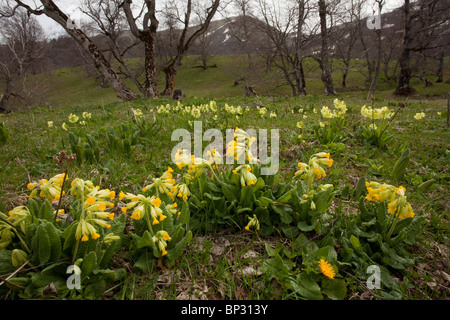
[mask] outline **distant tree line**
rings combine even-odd
[[[7,112],[8,101],[15,99],[26,101],[32,97],[32,91],[44,90],[37,84],[31,84],[28,76],[64,66],[85,65],[87,72],[98,77],[102,85],[111,87],[121,100],[130,101],[139,97],[154,98],[174,95],[177,73],[184,57],[189,54],[197,54],[201,59],[201,68],[208,68],[207,59],[214,51],[213,27],[220,18],[227,23],[228,33],[235,45],[235,51],[246,57],[246,65],[236,70],[236,83],[244,86],[247,94],[253,94],[252,84],[270,71],[277,70],[276,83],[290,86],[293,97],[309,93],[304,60],[311,57],[320,68],[325,95],[336,95],[336,85],[347,91],[349,73],[356,72],[363,74],[369,91],[376,91],[382,74],[395,95],[409,95],[415,93],[410,84],[412,77],[419,77],[427,87],[433,84],[427,77],[430,63],[437,64],[437,82],[443,82],[444,59],[450,45],[450,0],[403,0],[403,5],[390,15],[383,15],[386,5],[385,0],[291,0],[283,2],[267,0],[160,0],[82,0],[80,10],[90,21],[79,26],[51,0],[39,0],[34,7],[20,0],[8,0],[0,9],[0,87],[1,91],[0,112]],[[59,24],[68,36],[46,40],[42,28],[36,20],[36,15],[45,15]],[[164,91],[158,92],[158,75],[161,70],[165,77]],[[142,57],[142,64],[130,64],[130,57]],[[337,70],[342,76],[338,85],[331,77]],[[136,86],[138,93],[125,83],[123,79],[130,79]]]

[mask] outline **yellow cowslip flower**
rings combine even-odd
[[[83,112],[82,115],[83,118],[86,119],[91,119],[91,113],[85,112]]]
[[[177,208],[176,210],[177,206],[177,203],[175,202],[171,204],[165,206],[165,209],[173,215],[178,215]]]
[[[185,183],[183,183],[178,185],[178,190],[177,197],[182,198],[184,202],[185,201],[186,201],[191,194],[188,187]]]
[[[77,178],[71,182],[71,194],[75,196],[78,200],[82,201],[81,211],[80,219],[76,231],[75,236],[77,240],[88,241],[89,237],[94,240],[99,238],[100,234],[94,225],[104,228],[108,229],[112,226],[105,219],[114,220],[114,212],[106,212],[107,207],[111,207],[114,205],[108,199],[112,200],[115,196],[115,192],[108,189],[100,189],[100,187],[95,187],[91,181]]]
[[[425,113],[423,112],[419,112],[421,113],[417,113],[414,115],[414,119],[416,120],[420,120],[424,118],[425,117]]]
[[[39,195],[44,198],[46,198],[49,202],[54,201],[58,201],[61,196],[61,186],[65,176],[65,173],[56,175],[49,180],[43,179],[39,180],[38,183],[30,183],[27,187],[35,189],[37,186],[40,192]],[[32,197],[37,194],[37,189],[32,192]]]
[[[329,108],[330,107],[324,106],[323,106],[321,110],[321,113],[323,117],[329,119],[329,118],[333,118],[333,114]]]
[[[228,157],[234,157],[235,160],[237,160],[243,156],[245,160],[250,161],[254,161],[255,158],[250,149],[253,144],[256,140],[256,137],[251,137],[248,133],[243,130],[236,127],[234,134],[234,140],[228,142],[226,153]]]
[[[167,167],[169,168],[164,172],[162,176],[158,178],[153,178],[153,183],[144,187],[142,192],[145,192],[150,189],[154,188],[160,193],[164,194],[168,194],[172,189],[173,185],[175,185],[175,181],[172,174],[173,170],[171,167]]]
[[[392,117],[393,113],[389,108],[385,106],[381,108],[373,108],[369,106],[364,105],[361,109],[361,113],[364,117],[376,120],[382,119],[388,119]]]
[[[124,213],[133,208],[130,218],[135,220],[139,220],[144,218],[148,213],[152,219],[152,223],[153,225],[157,224],[165,219],[166,217],[163,212],[160,208],[161,202],[160,198],[155,196],[147,197],[140,194],[136,195],[129,193],[123,195],[123,199],[132,200],[126,206],[121,209]]]
[[[47,122],[48,128],[52,128],[53,126],[53,121],[49,121]]]
[[[245,164],[240,166],[233,170],[233,173],[237,174],[239,171],[240,175],[240,179],[241,185],[243,187],[247,185],[251,185],[256,184],[257,180],[256,176],[252,173],[251,172],[252,169],[250,165]]]
[[[72,113],[68,116],[69,122],[74,123],[76,123],[78,121],[79,117],[74,114],[73,115]]]
[[[318,263],[319,263],[319,267],[322,274],[329,278],[333,279],[336,275],[336,273],[334,269],[329,262],[322,258],[321,258]]]
[[[400,219],[409,218],[413,218],[415,215],[411,206],[407,201],[406,190],[402,185],[397,188],[391,185],[385,184],[381,184],[377,182],[366,182],[366,185],[368,193],[366,197],[367,201],[378,202],[383,202],[387,200],[389,201],[388,206],[388,213],[396,216]]]
[[[69,128],[68,127],[66,123],[63,123],[62,125],[62,129],[66,131],[68,131]]]
[[[250,228],[254,228],[255,230],[259,231],[260,227],[260,223],[255,214],[254,213],[253,217],[247,217],[249,218],[249,222],[248,223],[244,228],[245,230],[250,231]]]
[[[308,164],[300,162],[298,164],[299,170],[295,172],[294,176],[299,177],[306,182],[308,190],[310,189],[314,178],[321,178],[326,177],[326,173],[322,165],[326,165],[329,167],[331,167],[333,163],[333,159],[330,158],[330,153],[320,152],[313,155],[309,160]]]
[[[296,128],[302,129],[304,124],[303,121],[298,121],[296,125],[298,127]]]
[[[206,154],[207,158],[208,156],[208,162],[210,166],[213,165],[222,164],[222,157],[218,151],[214,148],[210,151],[207,151]]]
[[[166,247],[167,249],[167,241],[169,241],[172,239],[171,238],[167,232],[163,230],[160,231],[159,231],[153,236],[153,240],[157,246],[160,250],[161,251],[161,255],[163,256],[167,254]]]

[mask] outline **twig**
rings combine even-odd
[[[28,179],[28,180],[31,184],[31,180],[30,175],[28,171],[22,163],[20,159],[17,156],[14,160],[24,169],[27,175]]]
[[[11,278],[21,270],[24,266],[28,264],[29,260],[28,260],[23,264],[15,271],[11,274],[4,280],[0,283],[0,287],[1,286],[5,283],[11,283],[7,281]],[[23,289],[25,287],[18,286]]]
[[[60,196],[57,208],[55,215],[55,220],[57,219],[58,213],[60,208],[63,195],[64,184],[67,178],[67,169],[65,169],[64,177],[62,183],[61,187]]]
[[[8,221],[2,217],[0,215],[0,220],[1,220],[9,225],[21,233],[25,236],[24,232],[20,229],[15,226]]]

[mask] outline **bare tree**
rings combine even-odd
[[[330,65],[329,64],[329,49],[328,47],[329,37],[327,25],[327,17],[328,13],[327,5],[325,0],[318,0],[319,10],[320,23],[321,35],[321,48],[320,61],[319,63],[322,70],[322,75],[321,79],[324,84],[324,91],[325,95],[336,95],[336,93],[333,82]]]
[[[347,78],[350,71],[354,56],[354,49],[359,37],[360,30],[362,27],[362,18],[363,6],[367,0],[350,0],[349,6],[345,8],[344,15],[342,19],[343,23],[337,32],[334,33],[335,37],[334,42],[336,50],[336,56],[341,60],[344,65],[342,69],[342,76],[341,85],[344,90],[347,88]]]
[[[381,27],[379,28],[375,28],[376,37],[377,41],[377,46],[376,44],[377,51],[375,73],[370,86],[370,91],[376,91],[378,82],[378,80],[381,68],[382,56],[383,49],[382,46],[382,35],[381,33],[382,29]],[[385,3],[385,0],[375,0],[375,2],[378,8],[378,14],[381,21],[381,15],[382,9]]]
[[[41,6],[33,7],[19,0],[7,0],[8,6],[11,2],[15,4],[9,6],[10,9],[6,16],[13,16],[17,9],[21,7],[27,10],[28,14],[40,15],[44,14],[59,24],[69,34],[93,61],[95,66],[113,89],[118,97],[126,101],[132,100],[137,98],[137,95],[129,88],[125,84],[115,71],[99,49],[91,39],[80,29],[76,27],[65,13],[61,11],[59,7],[51,0],[40,0]]]
[[[167,96],[172,96],[175,88],[175,79],[183,57],[184,57],[194,41],[206,31],[220,4],[220,0],[212,0],[208,7],[203,7],[201,3],[195,3],[194,5],[192,0],[188,0],[185,4],[180,3],[180,1],[170,0],[168,1],[170,10],[166,10],[165,14],[169,16],[175,16],[183,26],[176,47],[176,53],[171,58],[168,64],[163,67],[163,71],[165,74],[165,88],[162,95]],[[201,19],[196,27],[191,27],[191,16],[193,12],[193,5],[198,9],[197,16]]]
[[[138,45],[140,41],[132,36],[127,28],[128,25],[125,17],[120,7],[123,0],[84,0],[80,10],[92,20],[92,25],[93,33],[103,35],[106,42],[107,48],[101,51],[110,53],[120,65],[120,72],[127,78],[131,79],[141,93],[145,96],[146,92],[143,85],[139,81],[138,77],[139,73],[134,73],[126,61],[126,55],[130,49]]]
[[[448,29],[447,25],[450,18],[450,5],[449,1],[435,0],[422,0],[412,3],[408,0],[404,0],[403,11],[404,26],[403,31],[403,36],[402,51],[399,63],[400,67],[400,73],[398,79],[398,85],[393,94],[403,96],[412,94],[416,91],[410,85],[412,74],[410,65],[413,52],[421,52],[444,47],[450,45],[450,39],[449,34],[444,32]]]
[[[158,94],[156,60],[156,36],[159,22],[156,16],[156,0],[145,0],[143,2],[138,15],[134,16],[132,8],[132,0],[124,0],[121,5],[124,11],[132,34],[144,44],[145,57],[144,59],[145,81],[144,89],[146,97],[151,97],[158,98]],[[142,16],[141,29],[139,27],[139,20]]]
[[[44,53],[43,49],[44,45],[44,34],[42,28],[34,17],[27,15],[26,11],[22,10],[17,10],[16,14],[8,19],[4,18],[0,20],[0,35],[4,43],[1,49],[0,60],[0,76],[4,81],[4,91],[0,99],[0,113],[4,113],[9,112],[11,108],[7,107],[8,103],[12,97],[17,97],[29,103],[27,97],[30,95],[31,91],[27,89],[27,76],[36,68],[35,64],[43,57]]]

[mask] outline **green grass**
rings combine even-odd
[[[204,70],[195,66],[199,65],[198,56],[188,56],[184,58],[176,79],[176,88],[182,89],[188,98],[220,98],[243,97],[245,92],[242,85],[234,85],[234,81],[246,76],[246,82],[254,87],[259,96],[291,96],[291,91],[279,71],[274,66],[269,73],[265,73],[265,60],[258,56],[254,56],[255,71],[249,72],[247,68],[247,60],[245,56],[234,56],[216,55],[208,58],[208,65],[217,65]],[[100,82],[92,75],[88,77],[85,67],[74,67],[72,68],[64,68],[31,77],[32,82],[41,83],[42,93],[38,95],[36,102],[33,106],[49,106],[53,107],[94,105],[107,104],[120,101],[111,88],[100,87]],[[340,68],[342,63],[338,60],[333,60],[334,70],[333,77],[336,90],[342,94],[350,95],[365,96],[368,86],[362,73],[354,71],[350,71],[347,82],[348,91],[344,92],[341,87],[342,72]],[[321,74],[317,64],[312,58],[305,58],[304,63],[307,91],[310,95],[323,95],[323,85],[320,79]],[[417,91],[416,97],[433,97],[450,92],[450,84],[436,83],[431,87],[425,87],[419,78],[413,78],[410,83]],[[383,73],[380,77],[376,96],[391,99],[393,90],[389,89]],[[160,93],[164,88],[164,75],[161,71],[158,76]],[[131,59],[130,64],[131,68],[136,68],[142,63],[141,59]],[[450,77],[449,68],[444,68],[444,81]],[[134,91],[138,92],[134,84],[127,80],[126,82]],[[357,61],[352,61],[352,70],[357,69],[355,65]],[[430,81],[435,82],[436,76],[429,76]],[[450,60],[446,59],[445,66],[449,65]],[[395,66],[394,61],[390,67],[392,71]],[[368,73],[363,67],[362,72]]]
[[[449,273],[448,258],[449,214],[448,200],[450,175],[448,171],[450,156],[450,133],[445,121],[446,85],[422,89],[418,99],[406,99],[406,108],[401,110],[392,125],[393,140],[383,150],[366,144],[358,138],[358,124],[364,123],[359,108],[364,104],[370,104],[364,92],[340,93],[338,98],[346,101],[350,123],[346,129],[345,140],[324,146],[319,143],[311,129],[319,120],[320,113],[314,113],[313,109],[332,105],[333,97],[326,97],[315,94],[305,97],[262,97],[258,100],[249,98],[218,96],[214,99],[218,105],[250,106],[250,110],[238,119],[229,116],[227,122],[214,122],[209,115],[201,117],[203,129],[225,127],[280,129],[280,179],[291,180],[298,161],[305,161],[310,154],[325,150],[331,153],[335,162],[326,182],[336,186],[353,188],[360,177],[406,186],[409,200],[417,214],[426,215],[428,223],[414,250],[422,259],[421,263],[413,267],[405,274],[395,274],[403,289],[405,299],[442,299],[450,296],[441,272]],[[71,164],[68,177],[89,179],[103,188],[135,192],[148,183],[151,177],[159,176],[171,163],[168,155],[176,143],[171,141],[171,133],[176,127],[194,131],[189,122],[196,119],[156,113],[156,106],[175,103],[169,99],[149,100],[143,99],[128,103],[108,101],[107,88],[98,95],[77,82],[76,72],[59,70],[60,78],[71,79],[73,93],[62,87],[55,97],[65,95],[67,103],[61,98],[61,108],[41,107],[5,115],[0,118],[11,133],[5,145],[0,147],[0,212],[7,212],[16,206],[26,203],[28,191],[25,187],[29,181],[49,177],[60,172],[60,168],[52,158],[62,150],[70,151],[66,132],[60,128],[64,121],[76,132],[92,134],[100,145],[101,156],[98,164]],[[244,231],[232,233],[226,230],[218,230],[212,234],[198,233],[173,270],[156,270],[149,275],[132,272],[118,287],[112,287],[104,293],[104,298],[125,299],[173,299],[177,298],[224,299],[288,299],[289,294],[265,276],[248,273],[249,267],[257,271],[266,255],[264,244],[285,243],[284,237],[261,238],[256,236],[249,237]],[[137,145],[130,156],[108,150],[106,136],[109,128],[131,123],[131,108],[141,109],[147,118],[156,117],[157,127],[144,143]],[[193,83],[201,72],[218,72],[218,70],[203,71],[195,69],[186,76],[180,71],[180,79],[186,79],[186,86],[180,85],[187,92],[199,92],[196,98],[188,94],[188,98],[181,102],[185,105],[196,105],[209,102],[210,96],[220,91],[211,91],[209,96],[199,83]],[[402,181],[393,181],[389,175],[404,146],[411,149],[411,162]],[[392,96],[390,92],[375,93],[375,107],[388,106],[394,109],[404,100]],[[83,110],[92,114],[85,127],[68,123],[68,114],[74,113],[81,117]],[[253,105],[261,101],[269,110],[277,113],[277,117],[261,119]],[[348,297],[359,298],[365,289],[357,282],[352,283]],[[436,181],[426,192],[417,192],[417,186],[433,177]],[[343,212],[355,213],[356,203],[344,202]],[[82,88],[90,92],[80,102],[72,104],[68,102],[83,93]],[[306,125],[300,140],[296,122],[302,120]],[[427,117],[418,123],[413,117],[415,113],[424,111]],[[307,117],[303,119],[298,112],[292,113],[293,109],[303,108]],[[116,261],[118,265],[128,264],[118,256]],[[54,128],[48,128],[46,121],[54,121]],[[433,97],[429,90],[442,95]],[[223,90],[230,93],[225,84]]]
[[[176,87],[182,89],[187,97],[182,100],[183,105],[198,105],[214,99],[221,108],[226,104],[250,108],[240,117],[228,116],[226,120],[214,121],[211,115],[202,115],[203,131],[209,128],[280,128],[280,180],[291,181],[298,161],[306,161],[310,154],[320,151],[330,152],[335,162],[325,181],[339,187],[352,189],[360,177],[406,186],[408,198],[416,213],[427,216],[427,225],[413,250],[422,260],[403,274],[395,274],[402,288],[405,299],[448,299],[449,293],[444,274],[450,274],[448,250],[449,244],[449,189],[450,132],[446,124],[446,106],[450,85],[445,83],[426,88],[416,77],[411,83],[417,91],[416,95],[405,99],[393,96],[382,76],[378,91],[373,94],[375,107],[387,106],[396,109],[401,101],[407,106],[399,112],[391,126],[392,141],[384,148],[377,148],[366,144],[359,137],[359,126],[365,123],[360,114],[361,105],[371,105],[363,76],[355,72],[349,74],[348,85],[353,91],[343,92],[339,90],[337,97],[347,103],[349,124],[345,129],[344,140],[322,146],[311,128],[319,121],[320,113],[314,113],[312,109],[332,105],[335,98],[322,96],[323,88],[316,64],[311,58],[305,61],[308,97],[288,97],[291,91],[283,84],[275,89],[268,85],[271,74],[259,82],[252,78],[260,98],[245,98],[243,87],[234,85],[245,65],[244,57],[213,56],[207,64],[218,66],[204,70],[196,67],[195,57],[187,57],[179,70]],[[60,127],[65,122],[75,132],[82,134],[90,133],[100,144],[100,163],[72,163],[69,167],[69,177],[89,179],[103,188],[136,192],[172,164],[169,155],[176,142],[170,140],[173,129],[182,128],[193,131],[190,121],[197,120],[179,114],[163,115],[156,112],[157,105],[176,104],[172,99],[138,100],[127,103],[121,102],[110,88],[101,88],[94,78],[86,78],[86,72],[81,68],[65,68],[43,75],[45,91],[36,107],[0,116],[10,133],[6,144],[0,147],[0,212],[6,212],[28,201],[27,182],[60,174],[60,167],[53,159],[62,149],[70,153],[67,132]],[[169,270],[157,270],[148,275],[129,270],[128,275],[118,286],[112,286],[104,292],[104,299],[173,299],[177,298],[224,299],[289,299],[289,293],[265,275],[251,274],[249,270],[259,270],[266,256],[264,244],[288,243],[282,236],[261,238],[243,231],[235,232],[225,229],[205,234],[198,232],[174,268]],[[150,135],[133,149],[130,155],[109,150],[106,135],[110,128],[132,124],[131,108],[141,109],[147,119],[156,118],[156,125]],[[411,150],[411,161],[401,182],[392,180],[389,175],[404,146]],[[347,276],[350,291],[346,298],[359,299],[366,289],[356,280]],[[69,123],[67,115],[74,113],[81,117],[83,111],[91,112],[92,116],[85,126]],[[262,103],[268,110],[267,115],[273,110],[278,117],[261,119],[255,106]],[[343,213],[355,213],[358,205],[345,199],[342,209]],[[128,261],[125,253],[115,258],[116,266],[131,266],[134,261]],[[436,180],[431,187],[423,192],[416,190],[420,184],[432,178]],[[416,112],[426,112],[426,118],[418,123],[413,117]],[[300,131],[295,125],[299,121],[306,123],[300,139]],[[334,77],[336,85],[340,82],[340,71],[335,71]],[[305,110],[306,119],[296,111],[300,108]],[[54,121],[54,128],[48,128],[47,121]],[[163,89],[163,74],[158,85]]]

